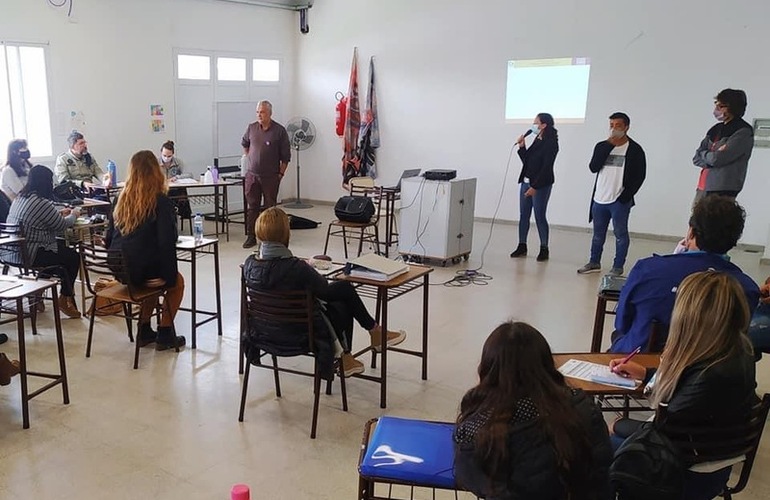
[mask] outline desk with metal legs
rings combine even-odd
[[[204,238],[197,243],[193,237],[182,236],[176,241],[177,261],[190,263],[191,269],[191,283],[189,288],[190,308],[181,307],[180,311],[191,312],[191,345],[193,349],[197,348],[197,328],[216,319],[219,336],[222,336],[221,298],[218,238]],[[197,306],[197,263],[198,257],[212,254],[214,262],[215,292],[216,302],[216,311],[199,310]],[[199,314],[207,317],[199,322],[197,318]]]
[[[3,312],[15,314],[16,318],[19,350],[21,402],[22,406],[23,428],[27,430],[30,426],[29,407],[29,401],[44,392],[60,384],[62,385],[63,404],[69,404],[68,385],[60,313],[58,303],[57,280],[37,279],[18,279],[13,287],[0,292],[0,302],[11,301],[16,307],[10,308],[3,304],[0,308]],[[32,297],[37,297],[50,288],[53,301],[55,331],[59,364],[59,373],[47,373],[28,370],[24,329],[24,318],[30,314],[24,312],[23,304],[25,299]],[[28,386],[28,377],[38,377],[52,380],[47,384],[30,393]]]

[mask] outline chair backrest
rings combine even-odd
[[[297,291],[291,291],[259,290],[248,285],[244,279],[242,283],[243,289],[243,303],[245,310],[241,313],[246,315],[244,326],[253,325],[269,325],[276,328],[267,328],[260,334],[268,336],[272,334],[280,335],[280,326],[285,325],[303,325],[307,332],[308,346],[308,352],[315,352],[315,334],[313,325],[314,315],[314,299],[311,293],[305,290]]]
[[[665,432],[677,448],[684,461],[691,464],[724,460],[746,455],[746,459],[741,475],[741,481],[744,475],[747,480],[757,452],[770,406],[770,394],[765,394],[762,399],[755,403],[746,417],[745,421],[737,425],[727,426],[708,425],[703,426],[671,424],[666,422],[667,410],[665,405],[661,405],[658,409],[657,419],[663,419]]]
[[[135,301],[136,296],[134,287],[130,284],[130,275],[123,255],[120,250],[111,250],[95,246],[94,244],[81,241],[79,244],[79,250],[86,286],[91,294],[95,296],[95,292],[94,286],[99,277],[110,277],[116,279],[127,286],[131,299]]]
[[[350,196],[363,196],[371,198],[375,208],[374,215],[371,220],[371,224],[379,223],[382,201],[384,197],[383,192],[383,188],[379,186],[374,186],[373,179],[366,177],[358,177],[350,180]],[[372,182],[370,186],[367,182],[360,183],[362,184],[352,182],[356,179],[368,179]]]
[[[15,237],[24,238],[23,226],[16,224],[9,224],[1,221],[0,226],[0,246],[6,251],[0,252],[0,263],[4,266],[18,267],[23,274],[28,274],[30,266],[29,258],[25,241],[19,241],[5,245],[1,237]]]
[[[360,177],[354,177],[350,179],[348,185],[352,196],[354,194],[353,191],[357,188],[370,189],[375,187],[375,183],[373,178],[365,176]]]

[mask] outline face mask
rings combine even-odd
[[[625,132],[621,130],[615,129],[611,129],[610,134],[612,138],[619,139],[625,136]]]
[[[534,134],[539,134],[540,130],[539,126],[537,124],[533,124],[530,129]]]
[[[713,112],[714,117],[717,121],[722,122],[725,120],[725,116],[724,112],[719,109],[715,109]]]
[[[163,163],[169,163],[173,158],[173,156],[162,156],[162,159]]]
[[[30,151],[26,150],[28,151],[20,151],[19,153],[19,157],[22,159],[26,160],[30,159],[31,156]]]

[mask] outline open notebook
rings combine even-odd
[[[351,276],[380,281],[388,281],[397,276],[408,272],[409,266],[403,262],[389,259],[373,253],[360,256],[350,262],[351,266],[350,273]]]

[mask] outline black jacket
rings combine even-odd
[[[172,201],[163,194],[157,197],[157,205],[155,215],[147,220],[131,233],[124,235],[115,227],[111,215],[109,226],[105,236],[105,243],[110,250],[120,249],[130,270],[130,280],[133,285],[141,285],[149,279],[160,278],[164,280],[168,286],[175,286],[178,272],[176,250],[177,233],[176,214]]]
[[[629,145],[626,154],[623,178],[623,190],[617,200],[623,204],[630,202],[633,206],[635,203],[634,197],[641,187],[646,177],[646,157],[644,151],[641,146],[629,137]],[[590,172],[597,174],[594,185],[591,197],[591,202],[589,208],[589,222],[592,222],[592,210],[598,177],[598,173],[604,168],[607,159],[615,146],[606,140],[596,144],[589,165]]]
[[[545,133],[542,139],[535,139],[529,148],[524,147],[518,149],[518,154],[523,163],[518,182],[522,183],[525,177],[530,178],[530,186],[535,189],[546,187],[554,184],[554,163],[559,150],[558,139],[555,133]]]
[[[317,298],[322,299],[328,287],[328,281],[303,260],[295,257],[271,259],[260,259],[251,254],[246,260],[243,266],[243,275],[247,285],[261,291],[287,291],[308,290]],[[308,338],[306,325],[300,324],[250,323],[242,340],[247,350],[258,343],[266,347],[266,351],[277,355],[288,356],[300,355],[308,352]],[[315,348],[318,354],[321,373],[324,378],[331,377],[333,360],[333,344],[329,327],[321,312],[320,305],[316,304],[313,327],[315,340]]]
[[[710,361],[704,361],[685,369],[666,409],[665,417],[661,423],[661,430],[682,450],[685,457],[696,455],[688,444],[689,436],[673,434],[670,428],[684,426],[713,428],[714,439],[719,440],[719,429],[745,424],[748,415],[757,398],[755,391],[756,385],[755,362],[753,356],[746,352],[721,361],[709,367]]]
[[[567,495],[560,482],[553,448],[541,427],[538,418],[522,421],[512,422],[508,436],[509,448],[512,464],[507,484],[502,487],[503,492],[497,496],[489,494],[490,488],[489,480],[484,474],[475,456],[473,442],[463,442],[457,437],[466,425],[473,434],[479,425],[472,417],[459,425],[455,435],[455,477],[459,485],[488,500],[514,500],[518,499],[559,500],[567,500]],[[573,390],[571,402],[587,429],[593,452],[593,466],[589,483],[595,488],[589,498],[605,500],[612,496],[608,478],[608,470],[613,455],[606,425],[600,411],[591,398],[579,390]]]

